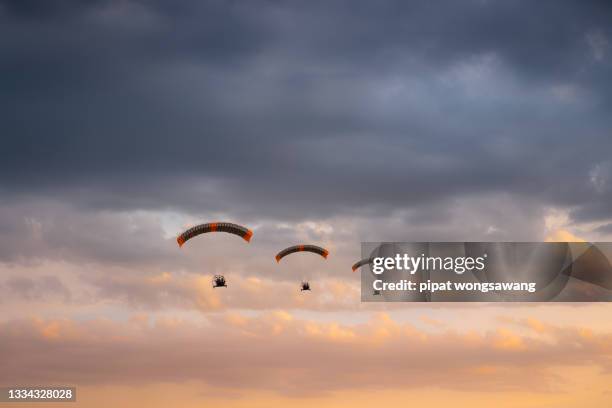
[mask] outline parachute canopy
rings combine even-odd
[[[352,267],[352,271],[354,272],[362,266],[367,264],[371,264],[373,262],[373,258],[372,257],[370,258],[366,258],[359,261],[355,263]]]
[[[185,244],[185,242],[194,237],[204,233],[215,232],[224,232],[240,236],[246,241],[249,242],[253,234],[253,232],[247,228],[233,223],[217,222],[207,223],[195,226],[185,231],[177,237],[177,242],[180,248]]]
[[[297,245],[286,248],[279,252],[275,258],[278,263],[284,257],[290,254],[298,252],[311,252],[319,255],[323,257],[323,258],[327,258],[329,251],[321,247],[314,245],[307,245],[301,244],[303,245]]]

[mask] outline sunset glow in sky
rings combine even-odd
[[[77,403],[53,403],[52,407],[357,407],[388,406],[548,408],[610,408],[612,399],[612,306],[606,303],[544,304],[463,304],[360,303],[359,274],[350,272],[364,241],[612,241],[612,47],[612,6],[606,2],[512,1],[276,1],[0,0],[0,141],[0,385],[76,385]],[[243,223],[255,232],[250,244],[229,234],[206,234],[178,248],[175,236],[188,227],[211,220]],[[312,243],[330,249],[328,260],[300,253],[276,263],[274,256],[280,249],[299,243]],[[228,288],[212,289],[211,278],[217,273],[227,277]],[[302,294],[298,283],[308,279],[314,290]]]

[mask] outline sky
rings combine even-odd
[[[384,403],[433,406],[546,408],[607,407],[612,394],[612,307],[607,304],[360,304],[359,277],[350,271],[364,241],[612,241],[612,7],[606,1],[276,1],[0,0],[0,384],[70,384],[78,387],[77,406],[277,407],[282,406],[358,407]],[[179,250],[175,238],[183,230],[198,223],[218,220],[244,224],[255,232],[250,244],[226,234],[198,237]],[[281,248],[308,242],[330,249],[328,260],[300,253],[277,264],[273,257]],[[211,276],[225,274],[229,288],[212,289]],[[302,278],[311,281],[312,293],[298,291]]]

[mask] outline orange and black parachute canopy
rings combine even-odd
[[[371,264],[373,262],[373,258],[365,258],[355,263],[352,267],[352,271],[354,272],[362,266],[367,264]]]
[[[195,226],[185,231],[177,237],[177,242],[180,248],[190,239],[201,234],[212,232],[224,232],[240,236],[246,241],[249,242],[253,234],[251,230],[243,226],[231,223],[221,222],[214,222],[212,223],[206,223]]]
[[[278,263],[284,257],[290,254],[298,252],[311,252],[319,255],[323,257],[323,258],[327,258],[329,251],[324,248],[314,245],[307,245],[303,244],[301,245],[297,245],[286,248],[280,251],[275,257]]]

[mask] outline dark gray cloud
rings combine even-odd
[[[358,212],[368,208],[381,214],[403,208],[414,208],[469,195],[508,193],[511,200],[575,208],[574,217],[580,221],[611,217],[608,180],[593,184],[592,174],[612,150],[610,111],[612,105],[610,32],[612,9],[606,2],[503,2],[489,1],[443,2],[258,2],[184,1],[170,2],[112,1],[66,2],[0,1],[0,79],[3,131],[0,158],[0,193],[5,201],[52,197],[95,209],[177,208],[186,211],[225,211],[251,218],[297,218]]]
[[[162,262],[176,255],[176,245],[173,237],[165,237],[160,223],[156,216],[148,214],[121,214],[105,212],[99,212],[95,214],[74,211],[74,207],[47,201],[34,204],[23,204],[16,206],[0,207],[0,217],[3,221],[0,225],[0,260],[9,263],[24,263],[34,265],[45,260],[65,261],[78,264],[94,262],[99,263],[131,265],[168,265]]]
[[[28,301],[38,300],[42,299],[47,300],[50,298],[58,297],[66,301],[71,300],[71,292],[56,276],[46,275],[36,279],[20,276],[10,276],[4,283],[4,285],[0,285],[0,289],[3,289],[3,297],[17,296]]]
[[[612,234],[612,223],[610,224],[606,224],[601,226],[596,229],[597,232],[604,234]]]

